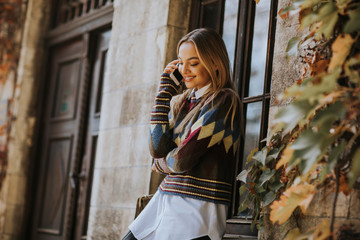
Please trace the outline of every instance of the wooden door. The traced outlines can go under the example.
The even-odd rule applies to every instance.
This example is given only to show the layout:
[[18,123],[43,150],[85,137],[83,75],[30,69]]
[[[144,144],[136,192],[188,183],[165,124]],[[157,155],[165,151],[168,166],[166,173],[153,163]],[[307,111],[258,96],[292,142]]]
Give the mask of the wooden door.
[[33,220],[32,235],[32,240],[60,240],[72,238],[74,213],[76,208],[76,182],[74,178],[75,174],[79,171],[80,161],[83,151],[84,122],[86,114],[86,108],[87,102],[86,97],[88,84],[86,79],[87,59],[86,55],[88,42],[86,37],[81,37],[64,44],[54,47],[51,51],[48,65],[50,69],[47,79],[47,86],[45,92],[45,112],[42,121],[41,149],[40,158],[38,169],[39,179],[37,183],[37,194],[35,202],[35,208]]
[[77,208],[75,238],[76,240],[83,239],[81,240],[87,239],[87,231],[90,202],[92,179],[94,162],[96,154],[96,150],[98,137],[100,116],[101,114],[101,104],[103,85],[104,74],[107,66],[107,60],[109,43],[111,34],[111,30],[97,33],[93,35],[94,44],[96,51],[93,57],[95,58],[92,66],[91,89],[87,131],[86,136],[86,142],[83,160],[82,162],[81,171],[77,176],[77,180],[79,184],[79,195]]

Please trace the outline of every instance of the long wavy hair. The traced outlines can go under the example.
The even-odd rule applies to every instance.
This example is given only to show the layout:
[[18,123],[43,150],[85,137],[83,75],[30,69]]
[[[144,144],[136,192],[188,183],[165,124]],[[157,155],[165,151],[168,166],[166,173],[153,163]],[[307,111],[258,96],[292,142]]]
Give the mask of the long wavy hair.
[[[231,111],[231,121],[233,126],[234,117],[236,110],[239,106],[239,97],[235,90],[231,75],[230,63],[225,44],[220,35],[214,30],[207,28],[199,28],[201,29],[196,29],[185,35],[178,43],[177,48],[177,52],[179,55],[179,49],[182,44],[186,42],[190,42],[194,44],[197,53],[200,61],[210,75],[210,89],[202,98],[200,103],[189,112],[175,130],[175,132],[181,132],[184,128],[200,111],[202,107],[205,104],[211,103],[218,94],[223,91],[232,92],[232,104],[226,116],[226,119]],[[190,95],[192,89],[188,89],[183,93],[175,98],[172,105],[172,113],[175,118],[175,121],[183,101]]]

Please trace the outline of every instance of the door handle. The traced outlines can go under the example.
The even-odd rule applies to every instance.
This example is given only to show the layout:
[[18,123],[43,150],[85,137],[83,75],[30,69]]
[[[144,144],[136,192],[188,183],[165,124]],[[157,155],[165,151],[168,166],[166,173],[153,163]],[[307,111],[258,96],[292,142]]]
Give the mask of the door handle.
[[76,180],[82,180],[86,179],[86,174],[84,171],[78,174],[71,172],[70,171],[70,175],[69,173],[71,187],[74,189],[76,188]]

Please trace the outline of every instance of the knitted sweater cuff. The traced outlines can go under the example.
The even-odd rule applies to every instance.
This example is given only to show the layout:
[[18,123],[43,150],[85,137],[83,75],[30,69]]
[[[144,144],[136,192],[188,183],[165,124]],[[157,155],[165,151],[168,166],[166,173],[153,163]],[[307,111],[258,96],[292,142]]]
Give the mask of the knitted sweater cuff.
[[176,95],[180,87],[180,86],[176,85],[172,79],[170,78],[169,74],[164,73],[161,75],[161,79],[158,93],[155,99],[155,103],[151,116],[151,121],[149,121],[153,124],[165,124],[169,122],[168,118],[168,114],[170,110],[170,102],[173,96]]

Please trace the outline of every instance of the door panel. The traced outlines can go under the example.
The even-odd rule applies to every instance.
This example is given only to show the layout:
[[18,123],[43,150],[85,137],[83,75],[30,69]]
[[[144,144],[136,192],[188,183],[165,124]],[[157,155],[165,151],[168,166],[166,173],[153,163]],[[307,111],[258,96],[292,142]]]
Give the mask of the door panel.
[[39,232],[48,233],[52,233],[61,236],[64,219],[65,201],[66,196],[65,191],[67,182],[66,177],[68,171],[69,161],[71,155],[72,137],[67,137],[65,138],[57,138],[50,140],[48,151],[49,155],[48,159],[50,164],[48,164],[45,174],[45,179],[47,179],[45,183],[43,196],[41,205],[43,206],[39,222]]
[[36,197],[32,233],[32,240],[62,240],[71,238],[76,200],[76,186],[72,177],[72,173],[77,171],[83,149],[83,131],[84,113],[87,104],[85,96],[87,91],[86,76],[86,50],[85,46],[87,45],[86,38],[79,38],[68,43],[53,48],[50,55],[49,67],[50,69],[47,80],[47,88],[45,94],[45,112],[42,122],[41,149],[38,174],[39,178],[37,188],[38,192]]
[[78,176],[79,186],[78,204],[76,220],[77,224],[75,231],[75,239],[87,239],[87,225],[89,213],[93,170],[95,160],[100,118],[101,112],[101,101],[102,97],[103,83],[107,61],[109,43],[111,34],[111,30],[101,32],[95,35],[93,39],[95,43],[96,51],[94,55],[94,60],[92,69],[91,90],[89,111],[88,118],[88,123],[86,135],[86,142],[83,160],[81,165],[81,169],[77,176]]

